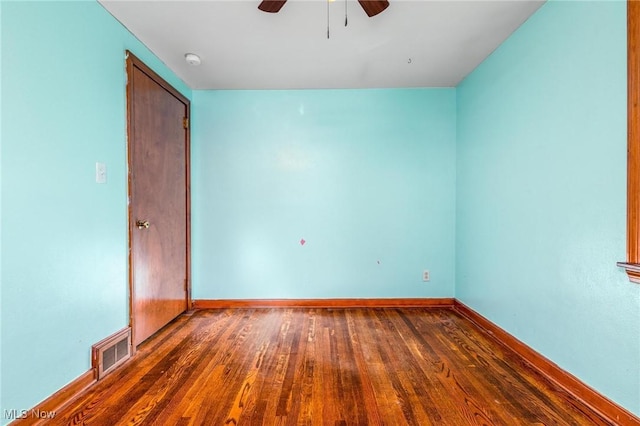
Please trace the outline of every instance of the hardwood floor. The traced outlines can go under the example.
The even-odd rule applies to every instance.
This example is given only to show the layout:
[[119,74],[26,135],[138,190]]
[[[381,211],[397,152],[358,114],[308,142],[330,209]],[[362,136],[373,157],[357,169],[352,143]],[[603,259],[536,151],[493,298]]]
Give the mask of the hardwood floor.
[[445,308],[293,309],[242,309],[204,310],[180,317],[139,348],[138,354],[132,361],[97,384],[59,413],[54,424],[245,425],[531,425],[610,425],[586,406],[552,385],[520,361],[518,357],[493,341],[453,310]]

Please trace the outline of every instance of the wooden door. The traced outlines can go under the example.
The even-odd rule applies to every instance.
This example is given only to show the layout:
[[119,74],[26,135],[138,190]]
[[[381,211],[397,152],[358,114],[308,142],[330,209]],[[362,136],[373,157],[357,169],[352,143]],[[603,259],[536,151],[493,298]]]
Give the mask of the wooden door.
[[188,308],[189,300],[189,135],[188,127],[189,101],[129,52],[127,59],[128,144],[129,148],[129,197],[130,269],[130,311],[134,348]]

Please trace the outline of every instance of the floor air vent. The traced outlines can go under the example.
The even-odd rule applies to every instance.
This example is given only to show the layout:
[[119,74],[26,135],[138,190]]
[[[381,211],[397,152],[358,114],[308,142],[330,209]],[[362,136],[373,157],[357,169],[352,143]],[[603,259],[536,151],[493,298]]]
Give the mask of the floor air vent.
[[99,380],[130,358],[131,354],[131,330],[129,327],[119,331],[112,335],[104,339],[92,346],[92,367],[95,371],[96,379]]

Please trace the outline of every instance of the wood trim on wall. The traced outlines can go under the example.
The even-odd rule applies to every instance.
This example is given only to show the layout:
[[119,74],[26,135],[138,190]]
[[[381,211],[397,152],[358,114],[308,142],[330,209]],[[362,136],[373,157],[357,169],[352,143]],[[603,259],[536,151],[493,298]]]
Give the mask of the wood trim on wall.
[[625,268],[631,281],[640,284],[640,275],[638,271],[640,264],[640,54],[638,50],[640,39],[640,1],[627,1],[627,43],[628,115],[628,146],[627,169],[627,261],[617,265]]
[[640,158],[640,82],[638,76],[639,70],[638,41],[640,41],[640,1],[628,1],[627,6],[627,25],[628,85],[628,213],[628,263],[640,263],[638,242],[640,242],[638,237],[640,214],[639,210],[640,204],[640,166],[639,162]]
[[481,330],[501,344],[514,352],[533,368],[548,379],[587,405],[602,416],[616,424],[630,426],[640,426],[640,419],[630,412],[607,398],[530,347],[475,311],[456,299],[454,309],[463,316],[478,326]]
[[[93,385],[96,381],[93,368],[77,378],[25,413],[25,418],[18,419],[10,423],[10,425],[32,425],[44,423],[43,419],[51,415],[55,420],[55,413],[74,400],[79,395]],[[37,416],[40,412],[40,417]]]
[[453,307],[455,299],[451,298],[343,298],[339,299],[248,299],[194,300],[193,305],[194,309],[218,309],[241,308],[363,308],[384,307],[388,308],[401,307]]

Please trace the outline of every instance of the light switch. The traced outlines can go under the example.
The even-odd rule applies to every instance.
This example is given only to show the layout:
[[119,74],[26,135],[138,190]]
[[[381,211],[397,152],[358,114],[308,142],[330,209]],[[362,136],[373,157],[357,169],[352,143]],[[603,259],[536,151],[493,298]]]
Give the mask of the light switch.
[[96,183],[101,184],[103,184],[107,182],[107,176],[106,163],[96,162],[96,166],[95,175]]

